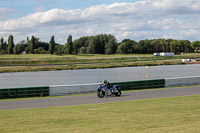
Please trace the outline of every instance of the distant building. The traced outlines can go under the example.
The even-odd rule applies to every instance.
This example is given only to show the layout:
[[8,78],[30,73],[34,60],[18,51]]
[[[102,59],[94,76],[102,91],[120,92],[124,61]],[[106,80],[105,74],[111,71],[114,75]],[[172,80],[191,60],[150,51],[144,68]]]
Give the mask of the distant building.
[[191,59],[182,59],[182,62],[191,62]]
[[26,54],[26,51],[24,51],[20,54]]
[[154,53],[154,56],[160,56],[160,53]]
[[174,56],[174,53],[172,52],[163,52],[159,53],[154,53],[154,56]]

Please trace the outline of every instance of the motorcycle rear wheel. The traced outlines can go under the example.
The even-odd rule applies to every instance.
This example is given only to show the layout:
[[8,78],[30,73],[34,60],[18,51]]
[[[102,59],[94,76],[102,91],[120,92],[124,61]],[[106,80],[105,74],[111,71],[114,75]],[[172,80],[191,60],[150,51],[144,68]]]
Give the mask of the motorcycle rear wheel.
[[114,93],[116,97],[117,96],[121,96],[121,91],[119,89],[117,93]]

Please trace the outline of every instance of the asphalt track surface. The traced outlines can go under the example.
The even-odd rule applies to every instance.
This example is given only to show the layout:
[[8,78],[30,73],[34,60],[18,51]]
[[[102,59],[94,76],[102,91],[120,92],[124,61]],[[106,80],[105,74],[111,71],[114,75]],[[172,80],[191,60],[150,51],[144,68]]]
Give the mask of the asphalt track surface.
[[186,96],[191,95],[200,95],[200,86],[197,86],[193,87],[184,87],[168,89],[152,90],[141,91],[127,92],[122,92],[122,96],[118,97],[113,96],[109,96],[102,98],[98,98],[97,95],[86,95],[78,96],[62,97],[46,98],[32,99],[16,100],[0,101],[0,110],[9,110],[28,109],[34,108],[53,107],[63,106],[82,105],[88,104],[105,103],[115,102],[128,101],[140,100],[149,99],[159,98],[170,97]]

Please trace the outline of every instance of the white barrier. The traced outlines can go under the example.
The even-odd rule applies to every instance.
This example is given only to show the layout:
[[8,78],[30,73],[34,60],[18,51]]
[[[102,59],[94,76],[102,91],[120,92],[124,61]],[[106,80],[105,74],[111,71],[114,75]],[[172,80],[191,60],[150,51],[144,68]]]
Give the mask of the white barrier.
[[168,87],[176,87],[185,86],[200,85],[200,76],[195,76],[191,77],[184,77],[170,78],[166,78],[165,81],[165,85],[166,89]]
[[[52,96],[58,96],[67,95],[80,94],[95,93],[97,88],[100,83],[90,83],[88,84],[81,84],[63,85],[50,85],[49,88],[49,95]],[[165,81],[165,88],[172,87],[189,86],[196,85],[200,85],[200,76],[194,76],[192,77],[184,77],[170,78],[166,78]]]
[[53,85],[49,86],[49,95],[52,96],[59,96],[66,95],[81,94],[93,93],[96,92],[97,86],[101,83],[92,83],[88,84],[81,84],[65,85]]

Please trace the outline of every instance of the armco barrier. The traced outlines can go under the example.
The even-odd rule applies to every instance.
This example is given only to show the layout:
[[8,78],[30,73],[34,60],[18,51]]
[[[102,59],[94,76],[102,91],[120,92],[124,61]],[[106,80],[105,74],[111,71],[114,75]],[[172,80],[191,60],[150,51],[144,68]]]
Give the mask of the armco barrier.
[[[0,89],[0,99],[4,98],[8,98],[27,97],[32,97],[51,96],[70,95],[76,94],[95,93],[97,88],[100,83],[91,83],[87,84],[83,84],[63,85],[55,85],[40,87],[32,87],[16,88],[12,88]],[[191,77],[171,78],[164,79],[144,80],[137,81],[119,82],[115,82],[111,83],[111,85],[115,85],[116,84],[120,86],[121,90],[132,90],[160,88],[173,87],[177,86],[177,87],[181,86],[200,85],[200,77],[195,76],[197,77]]]
[[121,82],[117,82],[111,83],[112,85],[116,84],[120,86],[121,90],[130,90],[145,89],[157,88],[161,88],[165,87],[165,79],[157,79],[153,80],[145,80],[137,81]]
[[80,84],[64,85],[53,85],[49,86],[49,95],[52,96],[70,95],[77,94],[95,93],[96,91],[97,86],[101,83],[90,83],[88,84]]
[[49,86],[44,86],[40,87],[31,87],[15,88],[4,88],[0,89],[0,99],[7,98],[14,98],[29,97],[38,97],[49,96]]
[[[50,91],[50,96],[68,95],[78,94],[95,93],[97,88],[100,83],[91,83],[87,84],[81,84],[63,85],[51,85],[49,89]],[[145,80],[137,81],[121,82],[117,82],[111,83],[111,85],[115,85],[116,84],[120,86],[121,90],[133,90],[144,89],[157,88],[161,88],[165,87],[165,80],[163,79],[157,79],[153,80]]]
[[184,77],[170,78],[166,78],[165,81],[165,85],[166,89],[168,87],[176,87],[185,86],[200,85],[200,77],[198,76],[193,76],[191,77]]

